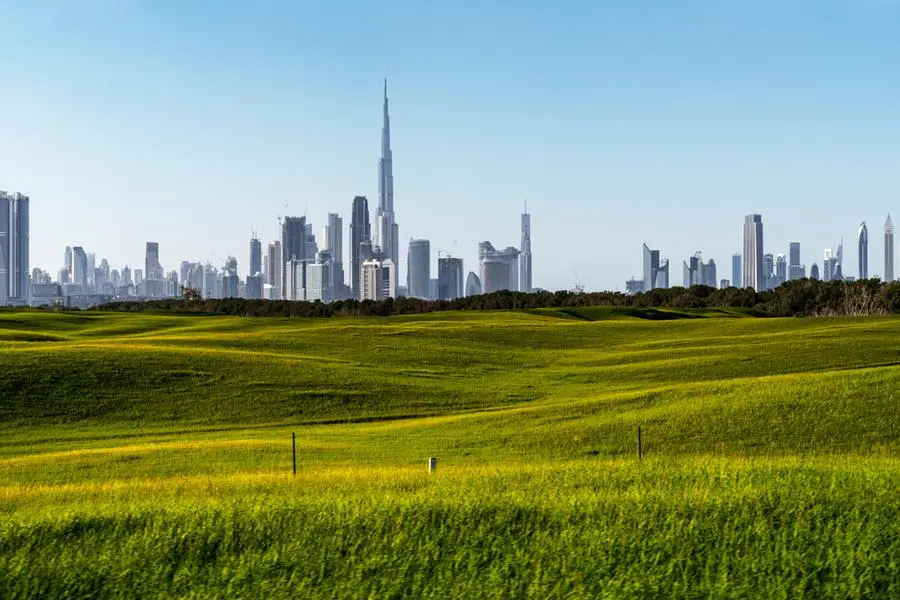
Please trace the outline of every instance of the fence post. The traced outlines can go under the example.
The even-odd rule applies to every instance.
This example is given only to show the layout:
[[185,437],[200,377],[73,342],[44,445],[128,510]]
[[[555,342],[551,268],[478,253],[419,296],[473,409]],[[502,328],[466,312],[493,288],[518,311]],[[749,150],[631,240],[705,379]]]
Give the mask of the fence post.
[[427,464],[428,468],[428,473],[431,474],[435,473],[437,468],[437,458],[435,457],[430,457]]
[[296,436],[295,432],[292,432],[292,448],[293,470],[293,476],[296,476],[297,471],[296,448]]
[[638,426],[638,453],[639,461],[642,460],[642,431],[640,426]]

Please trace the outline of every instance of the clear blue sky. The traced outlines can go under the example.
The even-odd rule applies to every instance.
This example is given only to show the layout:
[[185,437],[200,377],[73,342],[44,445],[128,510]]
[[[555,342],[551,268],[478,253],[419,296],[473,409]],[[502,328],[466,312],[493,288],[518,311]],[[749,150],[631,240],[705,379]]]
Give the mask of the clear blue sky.
[[519,215],[525,197],[533,214],[534,285],[554,289],[572,287],[575,270],[588,289],[621,289],[628,276],[640,275],[643,240],[672,260],[672,283],[681,283],[681,261],[698,249],[717,260],[720,277],[730,277],[730,254],[741,249],[742,215],[754,211],[764,215],[766,252],[787,252],[788,241],[801,241],[803,263],[821,262],[822,249],[845,238],[845,274],[856,274],[855,232],[860,220],[870,223],[870,272],[882,271],[881,229],[888,211],[900,222],[900,7],[889,0],[714,0],[590,2],[475,1],[301,2],[66,0],[31,2],[0,0],[0,189],[30,193],[32,264],[56,273],[68,243],[109,258],[113,267],[142,265],[145,240],[160,241],[161,262],[169,270],[185,259],[221,262],[232,252],[245,273],[251,227],[266,241],[277,237],[276,213],[307,214],[318,231],[330,210],[341,213],[347,226],[352,196],[364,193],[376,205],[383,72],[388,72],[391,101],[396,210],[402,238],[423,237],[463,258],[467,270],[476,270],[477,242],[486,238],[501,246],[519,244]]

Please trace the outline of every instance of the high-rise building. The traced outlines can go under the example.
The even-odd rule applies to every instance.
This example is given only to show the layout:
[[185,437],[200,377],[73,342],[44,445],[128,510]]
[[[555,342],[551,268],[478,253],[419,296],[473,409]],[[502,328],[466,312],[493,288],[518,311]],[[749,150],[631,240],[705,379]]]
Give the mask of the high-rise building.
[[262,275],[262,248],[261,243],[255,234],[251,237],[250,244],[250,267],[248,273],[250,275]]
[[444,300],[451,300],[462,297],[464,292],[464,276],[463,263],[462,259],[447,257],[438,257],[438,282],[437,299]]
[[72,269],[72,276],[71,278],[72,284],[79,286],[82,294],[87,293],[88,281],[88,264],[87,255],[83,248],[79,246],[72,247],[73,254]]
[[894,230],[890,215],[888,213],[884,228],[884,282],[890,282],[894,281]]
[[482,293],[481,279],[474,272],[470,272],[467,277],[465,288],[465,296],[467,297],[479,295]]
[[770,290],[775,288],[775,260],[774,255],[770,253],[766,253],[763,257],[763,261],[762,276],[763,280],[761,290]]
[[784,254],[782,253],[775,256],[775,279],[773,283],[772,289],[775,289],[786,281],[788,272],[787,267],[787,261]]
[[72,265],[73,257],[72,250],[71,246],[66,246],[64,254],[64,265],[67,270],[70,275],[72,271]]
[[826,248],[824,251],[824,255],[822,271],[822,280],[827,281],[838,280],[842,279],[842,271],[840,267],[840,261],[831,248]]
[[532,282],[532,265],[531,242],[530,213],[528,213],[526,200],[525,205],[525,209],[521,217],[521,241],[519,265],[520,272],[519,279],[519,290],[525,292],[529,292],[533,291]]
[[654,289],[667,289],[669,286],[669,259],[662,259],[656,274],[656,279]]
[[280,241],[269,242],[267,249],[265,281],[268,285],[272,286],[274,299],[281,299],[281,287],[283,268],[281,245]]
[[506,290],[516,291],[518,287],[518,266],[519,250],[511,246],[501,250],[496,250],[488,240],[479,244],[480,279],[483,293],[490,293],[495,291]]
[[368,202],[366,196],[356,196],[353,200],[350,234],[351,274],[350,278],[351,284],[351,293],[353,297],[359,299],[362,292],[360,282],[364,250],[363,245],[368,244],[371,248],[371,232],[369,216]]
[[0,305],[14,304],[19,305],[29,303],[31,290],[29,279],[30,269],[29,197],[20,193],[12,194],[0,191]]
[[361,269],[361,299],[377,301],[397,296],[396,271],[393,262],[389,259],[382,260],[372,259],[363,261]]
[[868,232],[866,224],[864,220],[860,225],[858,231],[858,278],[864,280],[869,278],[868,271]]
[[239,279],[237,267],[237,261],[235,257],[229,256],[226,260],[223,274],[222,289],[222,298],[235,298],[239,297]]
[[800,261],[800,246],[799,242],[792,242],[789,246],[788,279],[795,280],[802,279],[805,275],[805,268]]
[[810,279],[817,280],[820,278],[819,268],[817,264],[813,263],[811,266],[810,271]]
[[399,233],[394,210],[394,192],[392,162],[392,153],[390,141],[390,120],[388,107],[387,82],[385,77],[384,84],[383,113],[383,122],[381,140],[381,156],[379,160],[379,202],[376,217],[376,229],[374,242],[380,249],[382,255],[390,259],[395,266],[399,264]]
[[159,261],[159,246],[158,242],[146,242],[145,259],[145,263],[144,278],[152,280],[159,280],[163,279],[163,270]]
[[731,285],[735,287],[742,287],[743,280],[742,269],[742,256],[739,252],[732,255],[732,274]]
[[306,237],[305,246],[304,258],[309,259],[315,259],[316,256],[319,250],[318,244],[313,229],[312,224],[307,222],[305,226],[305,233]]
[[429,287],[430,275],[430,244],[429,240],[423,239],[410,239],[408,249],[407,276],[407,281],[408,295],[412,298],[427,299],[431,298]]
[[327,218],[327,222],[323,238],[323,250],[328,250],[331,256],[329,280],[336,298],[343,298],[345,295],[344,289],[345,285],[345,277],[343,265],[343,237],[342,233],[343,223],[341,217],[336,213],[328,213]]
[[743,240],[744,244],[743,255],[743,274],[742,279],[743,287],[750,287],[757,291],[764,290],[763,257],[763,226],[761,214],[750,214],[745,217]]
[[643,245],[643,291],[650,291],[656,288],[657,276],[660,266],[660,255],[659,250],[651,250],[645,242]]
[[133,286],[132,273],[131,268],[127,265],[125,265],[122,270],[122,282],[124,286]]
[[285,217],[282,224],[281,248],[282,252],[281,263],[285,265],[282,276],[280,297],[284,299],[293,299],[288,291],[287,280],[289,275],[287,271],[287,262],[294,260],[302,260],[306,258],[307,247],[306,240],[306,221],[305,217]]

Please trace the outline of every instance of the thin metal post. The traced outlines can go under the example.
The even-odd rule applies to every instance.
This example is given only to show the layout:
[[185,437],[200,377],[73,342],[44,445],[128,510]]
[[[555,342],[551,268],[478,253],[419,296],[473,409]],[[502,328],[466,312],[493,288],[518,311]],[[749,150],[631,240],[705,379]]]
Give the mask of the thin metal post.
[[296,436],[295,432],[292,432],[292,447],[293,469],[293,475],[296,476],[297,470],[296,446]]
[[638,454],[639,460],[642,460],[642,433],[641,428],[642,427],[638,426]]

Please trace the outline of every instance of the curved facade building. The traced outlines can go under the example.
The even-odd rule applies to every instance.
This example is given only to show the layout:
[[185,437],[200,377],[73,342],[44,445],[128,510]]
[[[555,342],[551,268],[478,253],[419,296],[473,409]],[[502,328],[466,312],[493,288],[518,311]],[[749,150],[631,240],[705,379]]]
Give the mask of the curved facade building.
[[472,296],[480,295],[482,292],[481,280],[474,272],[470,272],[466,278],[465,294],[467,297]]

